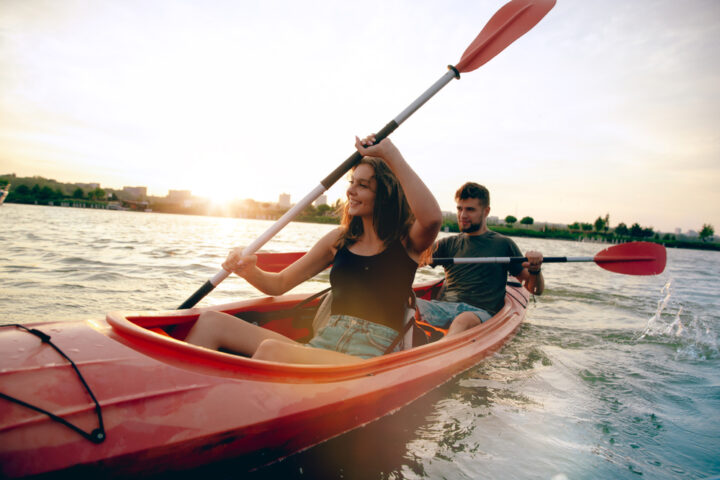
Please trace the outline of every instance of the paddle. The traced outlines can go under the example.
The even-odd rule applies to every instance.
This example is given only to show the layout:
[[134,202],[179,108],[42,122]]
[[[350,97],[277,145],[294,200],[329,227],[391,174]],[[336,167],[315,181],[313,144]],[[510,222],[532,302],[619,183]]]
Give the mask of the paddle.
[[[666,264],[666,250],[664,246],[649,242],[630,242],[609,247],[593,256],[561,257],[544,257],[542,263],[586,262],[594,262],[604,269],[617,273],[632,275],[655,275],[663,272]],[[304,255],[306,252],[266,253],[257,253],[258,260],[257,265],[264,270],[276,272],[280,271]],[[469,257],[463,258],[457,257],[455,258],[434,258],[432,266],[456,264],[506,263],[527,261],[526,257]]]
[[[599,252],[593,257],[588,256],[566,257],[543,257],[543,263],[584,262],[594,262],[602,268],[617,273],[632,275],[656,275],[663,272],[666,264],[666,251],[664,246],[649,242],[631,242],[612,246]],[[432,266],[458,264],[505,263],[524,262],[528,259],[524,257],[467,257],[463,258],[433,258]]]
[[[426,102],[454,78],[460,79],[460,73],[468,73],[480,67],[537,24],[550,10],[555,5],[555,0],[512,0],[496,12],[472,43],[466,49],[457,65],[448,67],[449,71],[375,135],[377,144],[389,135]],[[323,180],[307,195],[288,211],[253,242],[243,249],[243,255],[253,254],[317,198],[361,160],[362,156],[356,151]],[[191,308],[231,274],[227,270],[221,269],[182,304],[178,309]]]

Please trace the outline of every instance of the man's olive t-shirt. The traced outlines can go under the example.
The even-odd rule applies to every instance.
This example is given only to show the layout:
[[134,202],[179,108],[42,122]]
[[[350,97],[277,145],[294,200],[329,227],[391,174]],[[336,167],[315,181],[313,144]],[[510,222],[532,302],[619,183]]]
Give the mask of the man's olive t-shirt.
[[[512,275],[517,275],[523,268],[521,264],[514,262],[509,264],[456,264],[444,266],[446,273],[445,291],[441,300],[452,302],[462,302],[476,306],[494,314],[502,308],[504,301],[508,271]],[[489,231],[480,235],[468,235],[464,233],[439,240],[437,248],[433,254],[435,258],[458,257],[517,257],[522,255],[519,249],[513,240],[494,231]]]

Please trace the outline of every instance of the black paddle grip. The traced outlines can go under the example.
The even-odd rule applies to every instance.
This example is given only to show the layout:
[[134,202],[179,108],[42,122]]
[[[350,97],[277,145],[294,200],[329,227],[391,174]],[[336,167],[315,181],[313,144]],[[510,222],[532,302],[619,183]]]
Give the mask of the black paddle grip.
[[191,296],[177,308],[179,309],[186,309],[191,308],[194,306],[203,298],[216,287],[208,280]]
[[[320,182],[326,190],[330,188],[333,185],[362,159],[362,155],[356,151],[324,179]],[[378,143],[391,134],[398,126],[397,121],[393,120],[375,134],[376,139],[376,143]]]

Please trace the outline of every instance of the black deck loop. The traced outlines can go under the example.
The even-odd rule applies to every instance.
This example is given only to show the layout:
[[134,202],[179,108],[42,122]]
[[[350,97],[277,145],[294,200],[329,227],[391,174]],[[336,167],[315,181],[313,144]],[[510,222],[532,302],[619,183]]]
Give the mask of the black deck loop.
[[49,345],[68,361],[95,405],[95,409],[98,420],[98,428],[90,432],[85,431],[65,419],[46,410],[6,394],[0,392],[0,397],[35,411],[46,415],[51,419],[67,427],[76,432],[88,440],[96,444],[102,443],[106,438],[102,416],[101,406],[73,360],[68,357],[64,352],[51,341],[51,336],[37,329],[30,329],[20,324],[2,324],[0,327],[8,327],[12,326],[21,329],[38,337],[42,342]]

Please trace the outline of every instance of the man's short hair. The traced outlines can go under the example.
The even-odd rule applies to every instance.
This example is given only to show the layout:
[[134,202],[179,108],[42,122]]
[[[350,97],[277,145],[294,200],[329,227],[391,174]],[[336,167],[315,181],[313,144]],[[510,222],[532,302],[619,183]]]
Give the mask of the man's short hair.
[[486,207],[490,206],[490,195],[488,189],[484,186],[474,182],[467,182],[456,191],[455,197],[455,201],[473,198],[479,199],[480,203]]

